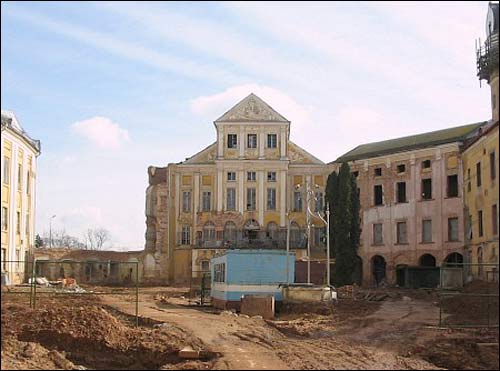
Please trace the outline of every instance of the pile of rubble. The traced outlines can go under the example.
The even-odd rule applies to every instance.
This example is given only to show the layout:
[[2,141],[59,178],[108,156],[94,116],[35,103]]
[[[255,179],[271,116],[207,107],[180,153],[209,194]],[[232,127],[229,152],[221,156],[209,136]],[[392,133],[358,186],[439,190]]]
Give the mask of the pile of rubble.
[[[28,285],[32,285],[35,281],[37,287],[42,287],[56,289],[61,292],[70,293],[84,293],[88,291],[80,287],[76,282],[75,278],[65,278],[60,280],[54,281],[49,281],[44,277],[36,277],[34,282],[32,278],[28,279]],[[91,293],[93,292],[89,291]]]
[[[189,369],[205,369],[213,367],[211,359],[217,354],[206,351],[204,344],[181,329],[174,326],[159,326],[148,328],[136,328],[129,325],[101,306],[89,305],[88,298],[72,297],[64,301],[47,299],[38,309],[32,309],[15,301],[19,298],[11,296],[7,299],[2,298],[1,322],[2,336],[2,369],[139,369],[182,368],[187,365],[185,358],[192,358],[195,352],[198,360],[189,362]],[[181,351],[188,348],[193,350],[189,353]]]

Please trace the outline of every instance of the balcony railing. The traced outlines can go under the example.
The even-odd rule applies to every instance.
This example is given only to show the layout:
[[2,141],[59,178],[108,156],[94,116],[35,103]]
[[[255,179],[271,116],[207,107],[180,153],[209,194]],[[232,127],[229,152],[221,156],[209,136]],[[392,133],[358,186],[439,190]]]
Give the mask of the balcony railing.
[[498,33],[492,33],[485,42],[483,46],[480,45],[476,52],[477,56],[477,74],[480,79],[485,79],[489,81],[490,75],[494,68],[498,68],[499,60],[499,37]]
[[[234,249],[286,249],[286,230],[282,229],[270,233],[263,231],[256,231],[236,230],[225,233],[218,233],[218,238],[211,238],[203,237],[203,234],[196,239],[195,248]],[[306,230],[300,229],[291,230],[290,237],[290,249],[303,249],[307,247],[307,243]]]

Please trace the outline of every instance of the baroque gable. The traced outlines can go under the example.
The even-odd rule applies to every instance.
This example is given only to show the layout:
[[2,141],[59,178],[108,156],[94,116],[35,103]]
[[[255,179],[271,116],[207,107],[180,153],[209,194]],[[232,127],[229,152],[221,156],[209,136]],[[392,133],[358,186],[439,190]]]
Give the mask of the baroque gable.
[[288,156],[291,164],[324,164],[324,162],[320,160],[311,154],[294,143],[290,141],[288,143]]
[[277,122],[289,123],[290,122],[256,95],[252,93],[241,101],[214,122]]
[[180,163],[185,164],[200,164],[215,163],[215,161],[217,154],[217,142],[215,142],[196,154],[190,157],[186,160]]

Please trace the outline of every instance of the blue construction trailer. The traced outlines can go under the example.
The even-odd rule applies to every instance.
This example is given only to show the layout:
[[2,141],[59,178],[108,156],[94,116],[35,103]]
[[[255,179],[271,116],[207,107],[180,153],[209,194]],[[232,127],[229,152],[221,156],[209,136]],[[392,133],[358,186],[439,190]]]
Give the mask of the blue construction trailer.
[[[242,295],[273,295],[276,302],[281,302],[283,298],[281,284],[287,283],[287,256],[285,250],[256,249],[230,249],[211,259],[211,292],[212,302],[215,307],[223,309],[240,309]],[[294,282],[295,255],[291,251],[288,258],[288,274],[289,282]]]

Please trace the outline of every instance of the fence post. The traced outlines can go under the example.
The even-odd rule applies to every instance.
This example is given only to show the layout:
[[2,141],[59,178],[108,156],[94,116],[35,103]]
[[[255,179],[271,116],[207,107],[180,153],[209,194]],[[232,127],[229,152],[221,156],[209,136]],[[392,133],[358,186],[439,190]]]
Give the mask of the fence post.
[[33,290],[33,309],[36,309],[36,294],[37,284],[36,280],[37,276],[37,272],[36,268],[37,262],[38,261],[34,260],[34,270],[33,285],[34,283]]
[[34,282],[35,268],[35,257],[33,257],[31,273],[30,296],[30,308],[33,308],[33,296],[34,286],[35,280]]
[[439,302],[439,327],[442,327],[442,297],[438,292]]
[[138,267],[139,269],[139,264],[140,263],[136,262],[136,303],[136,309],[135,307],[136,313],[136,327],[140,326],[139,325],[139,274]]

